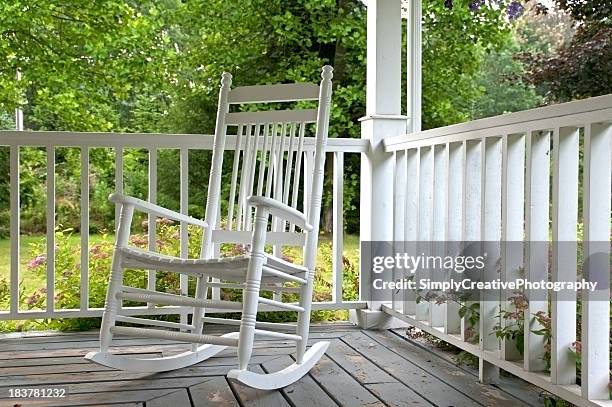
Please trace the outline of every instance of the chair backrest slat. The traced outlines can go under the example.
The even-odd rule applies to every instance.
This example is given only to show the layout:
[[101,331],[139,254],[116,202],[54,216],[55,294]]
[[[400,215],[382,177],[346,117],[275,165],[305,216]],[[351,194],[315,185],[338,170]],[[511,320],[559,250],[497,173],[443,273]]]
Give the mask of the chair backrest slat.
[[271,128],[272,129],[271,140],[272,143],[270,153],[267,162],[266,182],[266,186],[265,197],[271,197],[272,191],[272,185],[274,173],[273,172],[274,163],[277,152],[277,147],[279,139],[278,134],[278,127],[276,123],[272,123]]
[[264,182],[266,170],[265,164],[271,145],[270,134],[269,130],[270,126],[264,123],[264,140],[263,147],[260,158],[260,163],[258,175],[257,195],[261,196],[263,192]]
[[230,91],[228,103],[237,104],[260,103],[299,101],[302,100],[317,100],[319,96],[319,85],[308,83],[296,83],[294,84],[259,85],[239,87]]
[[[251,153],[249,164],[249,170],[251,175],[248,178],[248,184],[246,190],[245,199],[252,195],[255,181],[255,177],[258,159],[260,152],[260,135],[261,125],[257,123],[254,127],[253,139],[254,147]],[[247,208],[245,221],[246,225],[246,230],[251,230],[252,223],[252,219],[253,211],[249,208]]]
[[[300,123],[298,146],[296,156],[296,161],[294,174],[293,185],[299,185],[300,178],[302,165],[303,150],[305,131],[305,123]],[[292,192],[292,200],[291,205],[293,208],[297,208],[298,200],[298,195],[299,189],[295,187]]]
[[283,194],[283,198],[282,200],[284,204],[288,204],[289,192],[291,178],[291,174],[293,167],[293,160],[295,152],[295,148],[297,143],[295,139],[296,127],[296,123],[292,123],[290,128],[289,135],[289,143],[287,157],[287,162],[284,179]]
[[227,114],[225,120],[227,125],[277,123],[297,122],[302,121],[309,123],[315,123],[317,119],[317,113],[316,109],[301,109],[297,110],[281,110],[237,112]]
[[275,158],[274,169],[274,193],[273,198],[277,200],[281,201],[283,192],[282,190],[283,182],[283,168],[285,151],[287,134],[287,123],[282,123],[280,127],[279,149]]
[[240,159],[239,159],[241,148],[241,143],[242,139],[241,135],[242,131],[242,125],[238,130],[238,135],[237,133],[235,148],[233,156],[233,161],[230,190],[228,204],[228,213],[227,217],[228,223],[228,229],[232,229],[232,223],[234,210],[235,200],[235,196],[239,163]]

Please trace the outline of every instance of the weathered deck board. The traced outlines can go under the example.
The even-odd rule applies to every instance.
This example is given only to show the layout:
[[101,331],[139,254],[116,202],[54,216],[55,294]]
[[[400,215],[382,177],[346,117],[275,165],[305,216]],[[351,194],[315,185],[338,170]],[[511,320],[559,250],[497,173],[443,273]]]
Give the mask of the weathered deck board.
[[239,405],[225,377],[215,377],[193,386],[189,387],[194,407],[238,407]]
[[[350,325],[313,326],[310,344],[322,339],[332,342],[326,356],[299,382],[278,391],[258,391],[227,379],[225,373],[238,364],[235,349],[228,349],[210,359],[192,367],[156,374],[120,372],[93,364],[82,359],[82,355],[97,347],[97,332],[70,334],[30,333],[23,338],[0,338],[0,407],[18,404],[25,406],[82,406],[86,405],[195,407],[274,406],[364,406],[373,407],[396,406],[513,406],[536,405],[533,395],[538,391],[516,379],[504,378],[504,384],[497,387],[481,385],[474,374],[419,344],[399,337],[397,333],[386,331],[363,331]],[[257,343],[250,369],[261,372],[278,371],[293,362],[294,345],[288,341],[269,340]],[[124,338],[117,341],[124,347],[115,347],[115,352],[136,353],[142,357],[156,357],[184,350],[184,345],[174,342],[152,339]],[[25,387],[56,386],[67,387],[69,398],[62,400],[20,400],[8,398],[8,389],[16,386]],[[215,328],[217,333],[224,332],[223,328]]]
[[[474,377],[457,369],[457,366],[445,360],[434,357],[430,354],[424,353],[421,349],[386,331],[380,332],[373,331],[364,333],[361,338],[352,338],[353,333],[342,339],[348,342],[359,350],[363,349],[363,340],[372,343],[381,344],[391,351],[389,357],[393,360],[390,364],[384,365],[386,369],[392,369],[396,366],[403,370],[403,374],[407,373],[408,369],[404,369],[407,361],[410,370],[419,369],[424,369],[429,372],[435,372],[438,380],[442,382],[443,391],[450,387],[479,403],[486,405],[493,402],[500,407],[516,407],[516,400],[495,387],[482,384],[474,380]],[[406,385],[411,386],[409,380]],[[406,362],[398,363],[405,360]]]
[[147,407],[191,407],[191,403],[187,389],[181,389],[161,397],[153,398],[146,402]]
[[314,366],[310,373],[314,380],[341,406],[357,406],[380,407],[385,406],[382,402],[350,375],[327,356],[323,356],[317,365]]
[[[243,405],[251,407],[290,407],[290,405],[280,391],[268,391],[251,388],[234,381],[230,381],[230,386]],[[257,373],[264,373],[264,370],[260,366],[256,366],[249,369]]]
[[[455,362],[451,354],[440,350],[429,343],[418,342],[414,341],[406,341],[405,333],[400,330],[385,331],[385,336],[392,337],[396,337],[399,341],[400,347],[398,351],[403,354],[406,351],[405,357],[411,360],[415,360],[412,355],[429,355],[433,360],[446,362],[450,367],[451,374],[456,375],[466,374],[469,382],[471,378],[478,377],[478,369],[464,365],[458,367]],[[522,406],[538,406],[543,405],[541,397],[542,390],[521,380],[504,375],[500,375],[500,383],[489,387],[490,391],[495,391],[496,387],[509,395],[511,400],[518,399]],[[368,336],[377,333],[374,331],[364,331]],[[478,382],[474,382],[479,386],[481,386]]]
[[[379,343],[376,342],[362,332],[347,335],[345,343],[359,353],[365,360],[376,360],[384,372],[395,381],[399,381],[426,400],[435,405],[445,406],[468,407],[476,405],[475,401],[442,381],[427,370],[413,364],[404,359]],[[379,380],[372,383],[384,382]],[[364,384],[371,383],[363,380]]]
[[387,405],[400,407],[417,406],[432,406],[429,402],[421,397],[403,384],[399,382],[394,382],[392,383],[377,383],[367,384],[364,386],[373,393]]
[[[298,406],[319,407],[325,407],[332,406],[336,404],[324,390],[308,375],[301,379],[299,383],[295,383],[286,387],[281,390],[284,396],[292,401],[294,405]],[[262,364],[263,367],[266,372],[275,372],[283,369],[295,361],[288,355],[287,355]]]

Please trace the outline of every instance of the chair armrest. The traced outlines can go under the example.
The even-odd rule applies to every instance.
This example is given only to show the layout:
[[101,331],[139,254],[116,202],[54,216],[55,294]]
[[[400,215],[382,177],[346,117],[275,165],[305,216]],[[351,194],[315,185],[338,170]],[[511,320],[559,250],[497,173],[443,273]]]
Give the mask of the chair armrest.
[[312,225],[308,224],[306,217],[303,213],[285,204],[274,199],[260,196],[252,196],[248,198],[248,204],[257,207],[262,206],[267,207],[271,214],[284,219],[299,226],[301,228],[306,231],[310,231],[313,229]]
[[182,214],[143,200],[117,193],[114,193],[109,196],[109,202],[132,205],[142,211],[181,222],[184,222],[205,228],[209,226],[205,221]]

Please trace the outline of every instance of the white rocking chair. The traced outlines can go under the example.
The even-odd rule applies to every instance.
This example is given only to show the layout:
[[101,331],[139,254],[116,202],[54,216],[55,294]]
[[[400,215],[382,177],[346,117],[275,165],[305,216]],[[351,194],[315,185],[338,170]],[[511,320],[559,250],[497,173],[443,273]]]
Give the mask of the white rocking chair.
[[[327,349],[329,342],[318,342],[306,350],[309,330],[317,245],[332,84],[332,67],[324,66],[321,84],[291,84],[238,87],[231,90],[231,74],[223,73],[221,81],[205,222],[132,197],[114,194],[109,198],[121,208],[112,268],[100,333],[100,350],[86,355],[87,359],[114,368],[136,372],[159,372],[182,368],[203,361],[228,347],[238,347],[238,369],[230,370],[227,376],[257,389],[274,389],[284,387],[298,380],[314,366]],[[134,209],[204,228],[201,259],[177,258],[128,246],[132,217]],[[175,272],[197,278],[195,297],[176,295],[122,285],[124,268],[134,268]],[[279,372],[261,375],[247,370],[253,349],[255,334],[297,342],[296,362]],[[109,353],[114,334],[192,342],[185,352],[167,357],[147,358]],[[122,315],[122,300],[188,307],[194,311],[191,324],[159,321]],[[297,101],[318,99],[318,109],[229,112],[230,105]],[[221,226],[221,187],[224,152],[227,140],[235,143],[226,222]],[[298,311],[298,324],[263,323],[255,321],[260,304],[267,310]],[[242,288],[242,303],[208,298],[209,288]],[[214,257],[221,243],[235,243],[251,245],[247,255],[223,258]],[[303,265],[297,265],[280,259],[282,245],[303,246]],[[205,323],[239,325],[239,331],[218,336],[203,334]],[[220,312],[242,312],[240,320],[205,317],[206,308]],[[282,291],[299,293],[299,304],[282,302]],[[310,134],[306,127],[315,122],[314,143],[304,143]],[[263,251],[266,244],[275,246],[273,255]],[[227,136],[229,126],[237,127],[236,136]],[[264,298],[260,292],[274,292],[273,299]],[[305,214],[297,210],[300,194]],[[145,328],[117,325],[117,323],[149,326]],[[287,288],[284,283],[295,283]],[[296,333],[286,333],[288,328]]]

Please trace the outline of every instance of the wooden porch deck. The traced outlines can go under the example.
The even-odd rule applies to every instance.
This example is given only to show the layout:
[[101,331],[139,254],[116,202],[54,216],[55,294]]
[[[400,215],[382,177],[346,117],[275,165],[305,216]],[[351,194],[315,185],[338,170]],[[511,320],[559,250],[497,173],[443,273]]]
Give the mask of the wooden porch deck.
[[[311,337],[313,341],[324,339],[332,342],[326,355],[310,373],[295,384],[279,391],[258,391],[227,380],[224,374],[237,363],[234,349],[228,350],[196,366],[156,375],[115,371],[86,361],[81,356],[98,346],[97,332],[68,334],[36,333],[19,338],[13,336],[0,339],[0,406],[68,406],[97,405],[162,407],[203,406],[348,406],[532,406],[541,405],[538,389],[520,380],[504,376],[501,385],[491,386],[478,384],[476,371],[466,367],[457,367],[446,354],[405,338],[402,331],[367,331],[345,324],[313,325]],[[292,362],[293,344],[283,341],[271,340],[259,343],[252,360],[251,370],[276,371]],[[154,355],[176,352],[180,344],[164,340],[119,338],[115,341],[124,352]],[[65,387],[68,393],[68,398],[52,400],[9,399],[9,388],[24,388]]]

